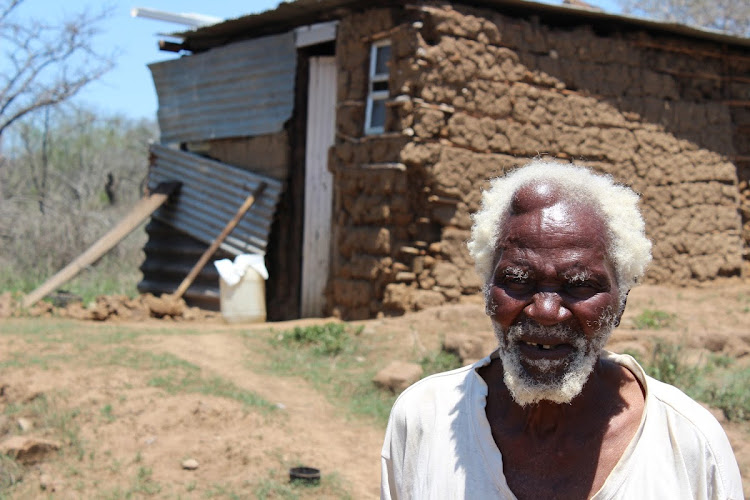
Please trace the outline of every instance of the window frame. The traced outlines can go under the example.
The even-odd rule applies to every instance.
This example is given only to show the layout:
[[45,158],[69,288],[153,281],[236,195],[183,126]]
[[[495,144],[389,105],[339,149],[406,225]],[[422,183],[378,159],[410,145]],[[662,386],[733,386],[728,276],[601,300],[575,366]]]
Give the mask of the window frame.
[[384,47],[392,47],[391,39],[385,39],[374,42],[371,46],[370,51],[370,60],[368,78],[368,91],[366,103],[365,122],[364,131],[366,135],[381,134],[385,132],[385,124],[372,126],[372,117],[373,107],[376,101],[387,101],[390,96],[390,87],[383,90],[374,90],[375,84],[385,82],[388,84],[390,77],[390,66],[386,73],[376,73],[377,60],[378,50]]

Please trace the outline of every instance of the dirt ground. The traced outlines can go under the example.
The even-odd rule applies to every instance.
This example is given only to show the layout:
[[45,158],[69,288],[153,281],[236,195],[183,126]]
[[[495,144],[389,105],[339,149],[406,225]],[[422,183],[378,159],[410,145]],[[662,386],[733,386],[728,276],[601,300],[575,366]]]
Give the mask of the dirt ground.
[[[249,325],[229,325],[210,315],[184,322],[152,318],[100,322],[50,318],[7,318],[0,325],[0,409],[4,409],[0,429],[0,443],[11,434],[43,438],[43,422],[21,422],[12,409],[38,401],[42,395],[76,411],[72,418],[80,428],[79,437],[58,443],[61,449],[30,457],[21,481],[9,490],[11,498],[221,498],[295,498],[283,492],[289,467],[302,464],[318,467],[329,481],[323,489],[293,490],[300,498],[377,498],[379,490],[379,454],[384,430],[382,424],[366,418],[352,416],[300,378],[274,376],[266,368],[269,338],[292,326],[325,320]],[[610,350],[648,353],[655,338],[665,338],[685,345],[687,355],[696,359],[710,352],[726,354],[743,367],[750,362],[750,282],[727,281],[702,288],[638,287],[631,294],[623,324],[610,339]],[[397,317],[363,321],[359,340],[371,347],[362,362],[380,368],[393,359],[412,361],[439,348],[448,334],[489,334],[490,326],[478,299]],[[95,359],[126,357],[128,352],[174,364],[187,363],[199,366],[202,374],[220,377],[243,389],[253,391],[276,407],[274,411],[249,410],[233,399],[197,393],[169,393],[148,383],[146,370],[140,370],[137,363],[96,363]],[[745,480],[745,494],[750,493],[750,425],[731,422],[715,411],[731,440]],[[652,330],[635,328],[635,320],[647,310],[665,311],[676,318],[669,326]],[[60,322],[73,322],[73,336],[57,333]],[[184,468],[188,459],[197,461],[197,469]]]

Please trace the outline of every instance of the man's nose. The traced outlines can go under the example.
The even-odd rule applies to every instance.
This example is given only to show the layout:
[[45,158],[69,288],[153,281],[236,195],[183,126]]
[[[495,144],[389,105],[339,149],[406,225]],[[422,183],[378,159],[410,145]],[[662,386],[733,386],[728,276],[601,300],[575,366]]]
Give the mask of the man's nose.
[[526,316],[545,326],[551,326],[569,319],[572,315],[569,309],[564,304],[562,299],[558,293],[550,292],[538,292],[532,296],[531,302],[523,309]]

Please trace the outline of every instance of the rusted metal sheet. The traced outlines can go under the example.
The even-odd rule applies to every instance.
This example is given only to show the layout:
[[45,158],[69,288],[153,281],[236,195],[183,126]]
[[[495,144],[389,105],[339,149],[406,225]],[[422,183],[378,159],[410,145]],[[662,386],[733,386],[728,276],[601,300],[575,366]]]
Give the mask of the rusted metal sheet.
[[197,141],[220,138],[252,136],[279,132],[293,112],[296,63],[296,48],[293,32],[235,43],[203,53],[149,65],[159,100],[158,118],[162,143]]
[[149,185],[155,185],[166,180],[182,182],[179,195],[154,213],[154,218],[185,233],[206,244],[210,244],[236,212],[249,193],[256,190],[262,181],[267,185],[256,202],[222,244],[220,248],[233,255],[244,253],[265,253],[275,209],[284,185],[277,180],[190,153],[152,144],[153,163],[149,175]]

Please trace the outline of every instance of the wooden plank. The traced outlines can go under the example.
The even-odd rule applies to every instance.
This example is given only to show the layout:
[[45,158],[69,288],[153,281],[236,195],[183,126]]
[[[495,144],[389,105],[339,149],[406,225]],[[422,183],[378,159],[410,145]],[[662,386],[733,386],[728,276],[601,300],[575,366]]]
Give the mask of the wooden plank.
[[138,201],[128,214],[114,227],[92,245],[88,249],[69,264],[25,297],[22,305],[26,308],[30,307],[47,295],[55,290],[74,277],[84,268],[90,265],[101,257],[129,234],[166,201],[180,183],[161,183],[152,193]]
[[305,202],[304,215],[300,313],[302,317],[317,317],[323,314],[325,303],[324,291],[327,284],[329,268],[333,195],[333,178],[328,169],[328,152],[335,138],[336,86],[336,66],[334,57],[316,57],[310,59],[310,73],[306,135],[305,184]]
[[203,254],[187,276],[171,296],[176,299],[181,297],[192,283],[211,257],[240,221],[244,214],[248,211],[265,188],[265,182],[261,182],[257,189],[246,198],[233,217],[225,226],[222,231],[213,241],[209,247]]

